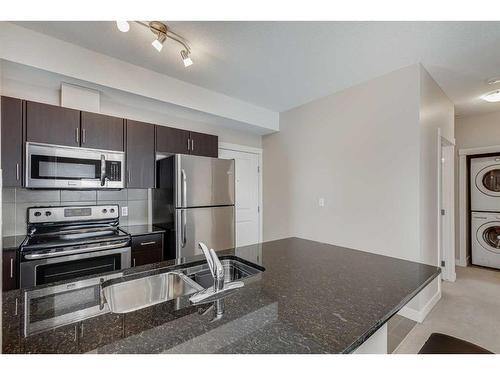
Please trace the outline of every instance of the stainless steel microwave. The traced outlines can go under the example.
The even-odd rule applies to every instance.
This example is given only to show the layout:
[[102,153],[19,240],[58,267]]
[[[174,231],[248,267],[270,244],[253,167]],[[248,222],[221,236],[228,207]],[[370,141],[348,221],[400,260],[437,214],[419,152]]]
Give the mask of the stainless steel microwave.
[[89,189],[119,189],[124,188],[124,178],[125,152],[111,151],[74,147],[26,142],[26,188],[33,188]]

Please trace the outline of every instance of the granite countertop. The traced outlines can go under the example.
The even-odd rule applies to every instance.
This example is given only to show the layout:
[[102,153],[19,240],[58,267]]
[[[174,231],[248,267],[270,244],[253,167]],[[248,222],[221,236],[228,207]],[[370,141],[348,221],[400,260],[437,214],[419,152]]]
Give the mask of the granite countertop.
[[132,236],[145,235],[149,234],[164,233],[165,229],[160,228],[153,225],[149,225],[145,224],[146,225],[137,225],[123,226],[119,226],[120,229],[129,234]]
[[16,235],[14,236],[8,236],[2,237],[2,247],[3,251],[10,251],[19,249],[19,248],[22,243],[26,238],[26,235]]
[[[236,257],[261,265],[266,271],[245,280],[245,286],[219,300],[219,307],[223,304],[224,312],[221,319],[214,320],[214,303],[192,306],[186,297],[170,301],[125,314],[108,313],[27,337],[22,334],[24,323],[22,289],[4,293],[3,352],[62,353],[343,353],[352,352],[440,273],[440,269],[436,267],[296,238],[288,238],[219,252],[220,258]],[[126,275],[158,273],[181,267],[170,261],[127,270]],[[189,259],[200,262],[202,258]],[[49,310],[42,313],[46,315],[53,311]]]

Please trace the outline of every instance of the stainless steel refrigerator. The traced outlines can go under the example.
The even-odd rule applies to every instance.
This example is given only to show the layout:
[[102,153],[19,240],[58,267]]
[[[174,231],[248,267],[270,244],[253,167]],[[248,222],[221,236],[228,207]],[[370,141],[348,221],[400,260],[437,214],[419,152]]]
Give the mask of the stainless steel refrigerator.
[[201,254],[198,244],[201,240],[216,251],[235,247],[235,209],[234,205],[235,185],[234,160],[229,160],[189,155],[167,155],[157,154],[156,171],[156,188],[152,191],[153,205],[153,224],[167,230],[165,254],[166,259],[181,259]]

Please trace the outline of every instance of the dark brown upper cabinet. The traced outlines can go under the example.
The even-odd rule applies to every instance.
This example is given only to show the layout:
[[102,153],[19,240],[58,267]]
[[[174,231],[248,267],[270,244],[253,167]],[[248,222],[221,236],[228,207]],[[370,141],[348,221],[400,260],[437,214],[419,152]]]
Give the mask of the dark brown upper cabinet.
[[127,188],[153,188],[155,180],[155,127],[151,124],[130,120],[126,120],[126,147],[127,169]]
[[21,99],[6,97],[1,97],[1,158],[3,174],[3,187],[21,187],[22,185],[23,131],[23,103]]
[[156,148],[157,152],[168,153],[174,153],[189,154],[190,146],[189,144],[190,140],[189,135],[189,131],[156,125]]
[[73,146],[80,146],[80,111],[63,107],[27,101],[26,104],[26,140],[29,142],[36,142],[62,145]]
[[194,132],[190,132],[190,154],[202,156],[214,157],[218,157],[218,137],[213,135],[206,134]]
[[105,150],[124,151],[124,120],[121,118],[88,112],[81,112],[81,146],[85,147]]

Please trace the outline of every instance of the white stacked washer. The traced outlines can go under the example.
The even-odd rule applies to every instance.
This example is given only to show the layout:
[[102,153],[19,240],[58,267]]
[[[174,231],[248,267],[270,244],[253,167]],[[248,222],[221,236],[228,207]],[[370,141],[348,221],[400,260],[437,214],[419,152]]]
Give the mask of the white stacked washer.
[[500,156],[491,156],[471,159],[470,171],[471,205],[471,224],[472,264],[496,268],[500,268]]

